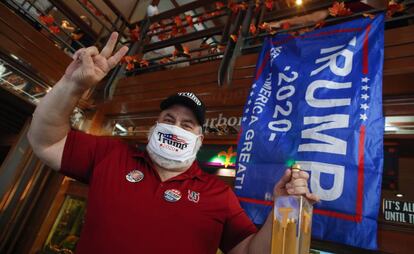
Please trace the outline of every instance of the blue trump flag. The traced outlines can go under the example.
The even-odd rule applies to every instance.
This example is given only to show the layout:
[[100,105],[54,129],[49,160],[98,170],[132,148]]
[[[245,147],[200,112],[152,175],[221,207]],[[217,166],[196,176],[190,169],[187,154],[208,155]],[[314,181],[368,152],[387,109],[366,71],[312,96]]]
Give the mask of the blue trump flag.
[[238,145],[238,165],[235,184],[235,190],[243,207],[255,224],[263,224],[272,207],[272,194],[275,183],[279,180],[288,166],[295,162],[310,174],[310,190],[319,195],[322,203],[315,205],[312,230],[313,237],[369,249],[376,249],[377,218],[379,207],[383,158],[383,139],[384,121],[382,113],[382,87],[384,14],[372,18],[364,18],[320,29],[295,37],[288,35],[280,35],[265,39],[256,67],[256,77],[243,112],[242,129]]

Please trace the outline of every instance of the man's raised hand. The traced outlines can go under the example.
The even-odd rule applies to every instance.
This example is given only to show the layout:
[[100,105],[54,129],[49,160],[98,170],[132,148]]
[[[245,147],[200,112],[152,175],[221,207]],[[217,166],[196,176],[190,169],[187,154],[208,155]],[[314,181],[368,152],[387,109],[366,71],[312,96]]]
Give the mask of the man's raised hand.
[[128,47],[124,46],[118,50],[115,54],[112,54],[118,38],[118,33],[113,32],[104,48],[100,53],[95,46],[79,49],[73,56],[73,61],[67,68],[64,76],[67,80],[84,87],[85,89],[94,86],[106,76],[110,70],[116,66],[121,59],[128,51]]

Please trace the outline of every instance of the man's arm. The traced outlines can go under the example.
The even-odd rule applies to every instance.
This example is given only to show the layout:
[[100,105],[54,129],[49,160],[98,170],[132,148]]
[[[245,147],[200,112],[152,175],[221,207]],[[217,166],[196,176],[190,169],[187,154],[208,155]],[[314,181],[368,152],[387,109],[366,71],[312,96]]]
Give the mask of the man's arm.
[[70,129],[69,118],[73,110],[84,92],[95,85],[104,78],[107,73],[114,67],[126,53],[128,48],[123,46],[117,53],[112,56],[112,53],[115,47],[118,34],[113,32],[107,44],[100,53],[96,47],[91,47],[79,50],[74,54],[72,63],[67,68],[64,75],[47,95],[41,99],[33,115],[33,118],[27,136],[35,154],[49,166],[56,170],[60,170],[62,156],[67,134]]
[[[271,243],[272,225],[273,221],[272,217],[274,212],[271,212],[266,220],[264,224],[258,232],[248,237],[241,242],[232,249],[228,254],[266,254],[270,253],[271,249]],[[314,194],[310,193],[308,188],[307,181],[309,177],[308,173],[304,171],[296,172],[292,173],[290,169],[288,169],[280,180],[275,186],[274,191],[274,196],[293,195],[304,195],[312,202],[319,202],[319,197]]]

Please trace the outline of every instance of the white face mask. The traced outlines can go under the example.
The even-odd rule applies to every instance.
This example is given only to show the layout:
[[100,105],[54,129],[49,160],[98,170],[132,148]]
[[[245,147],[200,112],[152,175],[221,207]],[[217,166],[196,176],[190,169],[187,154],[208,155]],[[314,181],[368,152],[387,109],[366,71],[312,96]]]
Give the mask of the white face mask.
[[184,161],[195,158],[197,153],[196,145],[199,135],[196,135],[177,126],[168,124],[161,123],[157,123],[150,137],[147,149],[149,149],[154,153],[164,158],[171,160],[183,162]]

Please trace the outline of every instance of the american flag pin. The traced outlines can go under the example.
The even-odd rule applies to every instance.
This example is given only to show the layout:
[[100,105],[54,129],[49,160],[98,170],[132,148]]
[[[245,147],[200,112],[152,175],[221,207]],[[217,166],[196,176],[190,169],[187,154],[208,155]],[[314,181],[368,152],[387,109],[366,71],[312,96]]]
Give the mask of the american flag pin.
[[176,202],[181,199],[181,195],[182,196],[180,191],[176,189],[169,189],[164,192],[164,199],[169,202]]
[[126,179],[130,182],[134,183],[141,182],[139,181],[143,180],[144,176],[143,172],[142,172],[138,170],[134,170],[130,171],[126,176]]

